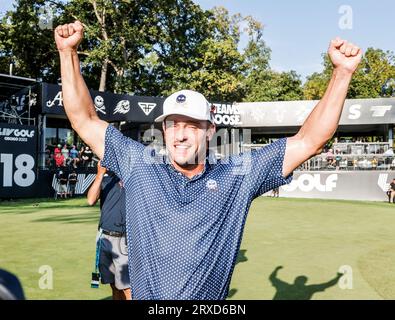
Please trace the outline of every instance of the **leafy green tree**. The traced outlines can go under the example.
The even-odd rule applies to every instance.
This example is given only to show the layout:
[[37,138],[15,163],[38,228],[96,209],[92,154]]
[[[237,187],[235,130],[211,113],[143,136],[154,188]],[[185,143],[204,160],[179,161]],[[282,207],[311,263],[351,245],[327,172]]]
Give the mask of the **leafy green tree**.
[[269,62],[271,51],[266,45],[263,39],[263,25],[255,20],[251,17],[247,17],[248,27],[246,31],[248,32],[249,40],[244,53],[244,63],[245,67],[244,74],[245,75],[244,82],[245,95],[244,100],[252,102],[257,101],[275,101],[300,100],[303,96],[300,77],[293,71],[281,73],[271,70]]
[[[352,99],[363,98],[379,98],[382,94],[382,88],[388,79],[395,78],[395,59],[393,53],[388,51],[384,51],[380,49],[368,48],[364,55],[360,65],[353,77],[348,94],[348,98]],[[324,93],[332,72],[333,68],[326,54],[324,57],[324,70],[320,73],[314,73],[308,78],[303,88],[304,95],[306,99],[320,99]]]

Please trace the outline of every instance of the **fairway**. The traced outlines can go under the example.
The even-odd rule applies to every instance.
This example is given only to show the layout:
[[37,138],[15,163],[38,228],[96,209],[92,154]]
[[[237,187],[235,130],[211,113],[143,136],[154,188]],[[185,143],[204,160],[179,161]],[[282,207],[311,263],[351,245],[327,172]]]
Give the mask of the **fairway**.
[[[292,290],[294,298],[331,299],[395,299],[395,207],[386,203],[293,199],[277,199],[261,197],[254,201],[249,214],[239,256],[230,287],[230,299],[260,299],[287,298]],[[98,289],[90,289],[90,275],[94,265],[96,232],[100,208],[87,206],[85,199],[69,200],[21,200],[14,202],[0,201],[0,224],[2,228],[0,235],[0,267],[14,273],[21,279],[27,299],[106,299],[112,294],[109,286],[102,286]],[[332,284],[328,287],[321,285],[333,279],[341,266],[350,266],[352,271],[352,289],[341,289],[338,284]],[[50,266],[53,271],[53,289],[40,289],[39,281],[42,276],[39,272],[40,266]],[[277,266],[284,266],[277,275],[279,285],[276,290],[268,278]],[[308,279],[304,286],[291,286],[297,276],[304,276]],[[313,291],[307,285],[317,285]]]

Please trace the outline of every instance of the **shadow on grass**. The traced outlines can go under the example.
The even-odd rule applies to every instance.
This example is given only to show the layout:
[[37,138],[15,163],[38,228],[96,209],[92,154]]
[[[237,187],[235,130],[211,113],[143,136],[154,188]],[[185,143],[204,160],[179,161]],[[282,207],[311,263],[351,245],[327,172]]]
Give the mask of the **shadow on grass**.
[[82,214],[70,215],[71,214],[65,215],[56,215],[49,217],[33,220],[33,222],[53,222],[60,223],[58,222],[65,223],[98,223],[99,219],[99,215],[96,211],[91,213]]
[[[235,266],[239,263],[245,262],[249,260],[248,259],[246,256],[246,251],[248,250],[239,250],[238,255],[236,259],[236,262]],[[227,298],[231,298],[237,293],[238,289],[234,288],[232,288],[228,293]]]
[[302,275],[296,277],[293,284],[280,280],[277,276],[278,271],[284,267],[278,265],[268,278],[276,290],[273,300],[311,300],[314,294],[318,292],[322,292],[331,287],[336,285],[341,277],[342,277],[342,273],[337,273],[336,277],[329,281],[324,283],[319,284],[307,285],[308,277]]

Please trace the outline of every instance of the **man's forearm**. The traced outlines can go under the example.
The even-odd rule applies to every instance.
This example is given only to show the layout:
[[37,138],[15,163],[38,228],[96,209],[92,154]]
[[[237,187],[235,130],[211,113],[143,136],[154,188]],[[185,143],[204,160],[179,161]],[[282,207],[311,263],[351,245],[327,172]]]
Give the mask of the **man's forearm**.
[[347,93],[352,77],[352,73],[345,71],[335,69],[327,89],[323,97],[308,117],[301,128],[298,133],[311,148],[313,153],[318,153],[325,144],[333,135],[336,131],[340,119]]
[[76,128],[80,127],[86,120],[91,119],[97,116],[91,96],[80,71],[80,64],[77,52],[74,50],[59,51],[60,58],[63,99],[64,107],[67,115],[73,127]]
[[93,183],[88,192],[87,196],[87,200],[89,205],[94,205],[100,197],[101,185],[103,179],[103,175],[99,174],[97,174],[95,179]]

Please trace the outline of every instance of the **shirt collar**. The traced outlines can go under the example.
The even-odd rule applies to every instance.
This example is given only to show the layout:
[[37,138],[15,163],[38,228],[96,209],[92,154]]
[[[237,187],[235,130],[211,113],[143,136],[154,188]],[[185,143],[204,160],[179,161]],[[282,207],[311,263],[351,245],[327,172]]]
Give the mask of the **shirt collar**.
[[[206,156],[204,169],[203,170],[200,174],[195,177],[200,176],[213,167],[217,162],[218,161],[215,155],[215,152],[211,150],[209,150]],[[170,158],[168,155],[167,150],[166,152],[163,156],[163,163],[165,164],[174,171],[178,173],[179,171],[175,169],[175,168],[171,162]]]

